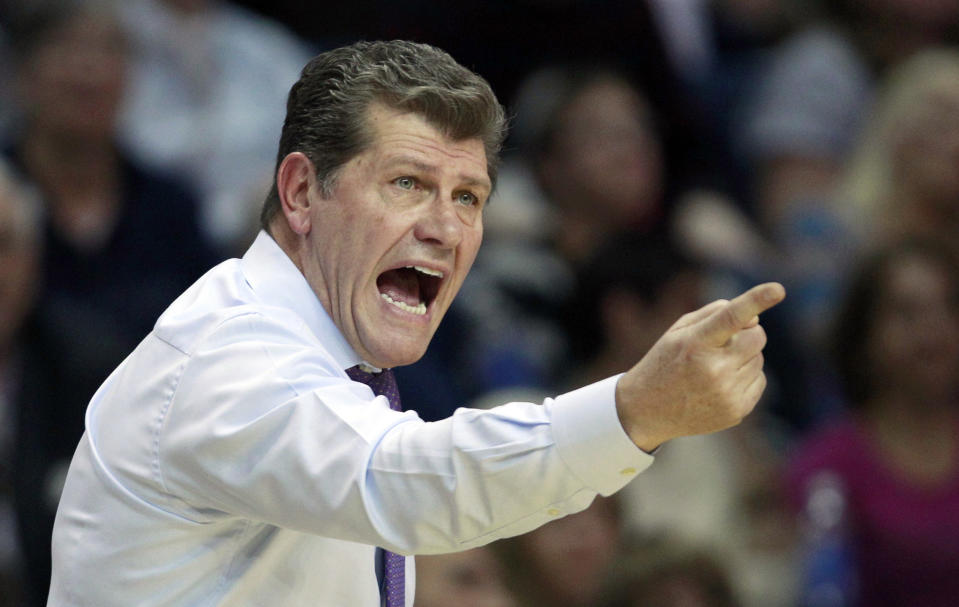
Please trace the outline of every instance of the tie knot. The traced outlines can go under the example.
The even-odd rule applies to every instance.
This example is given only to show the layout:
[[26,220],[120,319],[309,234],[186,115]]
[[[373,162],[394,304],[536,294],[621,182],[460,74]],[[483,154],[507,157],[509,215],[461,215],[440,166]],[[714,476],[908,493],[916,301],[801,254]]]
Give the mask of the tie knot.
[[353,380],[368,385],[375,394],[384,396],[388,399],[391,409],[398,411],[402,410],[398,388],[394,375],[391,369],[386,369],[377,373],[373,373],[362,368],[361,364],[347,369],[346,370],[347,375]]

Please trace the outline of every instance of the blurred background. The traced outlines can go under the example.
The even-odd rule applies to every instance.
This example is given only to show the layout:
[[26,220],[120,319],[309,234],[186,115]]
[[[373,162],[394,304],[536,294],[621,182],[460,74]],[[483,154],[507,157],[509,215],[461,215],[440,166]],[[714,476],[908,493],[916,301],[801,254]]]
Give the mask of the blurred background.
[[257,232],[257,213],[271,181],[287,92],[310,56],[357,39],[405,38],[437,45],[489,80],[512,119],[497,191],[485,213],[486,239],[477,262],[424,359],[397,372],[405,405],[429,421],[446,417],[458,406],[486,407],[512,400],[534,400],[628,369],[679,316],[715,298],[729,297],[759,281],[780,280],[790,293],[785,304],[766,314],[768,391],[754,414],[732,431],[674,440],[658,451],[655,465],[619,494],[525,536],[458,554],[417,559],[417,606],[744,607],[959,606],[959,0],[488,0],[315,3],[287,0],[0,0],[0,607],[45,605],[52,523],[66,467],[83,429],[84,407],[99,384],[148,331],[168,303],[215,263],[242,254]]

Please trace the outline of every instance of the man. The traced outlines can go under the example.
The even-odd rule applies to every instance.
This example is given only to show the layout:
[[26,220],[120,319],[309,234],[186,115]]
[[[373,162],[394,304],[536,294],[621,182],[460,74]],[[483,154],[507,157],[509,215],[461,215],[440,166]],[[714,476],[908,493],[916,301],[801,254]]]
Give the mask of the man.
[[756,315],[784,297],[780,285],[763,285],[731,302],[716,302],[680,320],[646,358],[627,373],[542,403],[513,403],[488,411],[460,410],[447,420],[426,424],[412,412],[390,411],[396,391],[377,384],[395,367],[420,358],[476,255],[482,235],[482,209],[493,188],[497,154],[505,132],[502,109],[484,81],[433,47],[404,42],[362,43],[324,53],[309,63],[290,94],[273,189],[263,208],[264,229],[244,257],[216,266],[169,307],[146,338],[94,395],[87,412],[87,429],[71,465],[56,521],[50,605],[78,605],[412,605],[412,559],[396,556],[460,551],[532,529],[554,518],[586,508],[596,495],[613,493],[652,461],[648,451],[676,435],[717,430],[736,423],[753,407],[764,387],[761,350],[765,339]]

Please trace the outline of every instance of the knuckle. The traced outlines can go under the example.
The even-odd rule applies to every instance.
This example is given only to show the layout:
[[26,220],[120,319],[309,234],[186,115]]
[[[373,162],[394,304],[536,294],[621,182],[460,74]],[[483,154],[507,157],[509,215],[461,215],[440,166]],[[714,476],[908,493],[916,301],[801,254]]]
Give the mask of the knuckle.
[[740,328],[740,322],[734,306],[730,305],[726,305],[723,310],[721,316],[721,324],[728,329],[735,330]]
[[702,372],[707,382],[718,387],[723,392],[728,391],[726,386],[729,373],[727,374],[722,360],[711,360],[703,367]]

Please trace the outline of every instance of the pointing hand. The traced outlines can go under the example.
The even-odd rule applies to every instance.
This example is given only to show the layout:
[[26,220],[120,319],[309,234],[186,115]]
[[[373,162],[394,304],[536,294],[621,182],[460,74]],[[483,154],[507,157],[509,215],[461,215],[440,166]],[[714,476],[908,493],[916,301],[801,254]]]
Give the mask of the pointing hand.
[[751,289],[730,301],[718,300],[681,317],[654,345],[645,356],[618,381],[616,389],[616,405],[621,422],[628,435],[640,448],[650,451],[673,437],[714,432],[736,425],[752,411],[766,387],[762,350],[766,343],[766,335],[759,322],[759,314],[782,301],[785,296],[785,289],[778,283],[765,283]]

